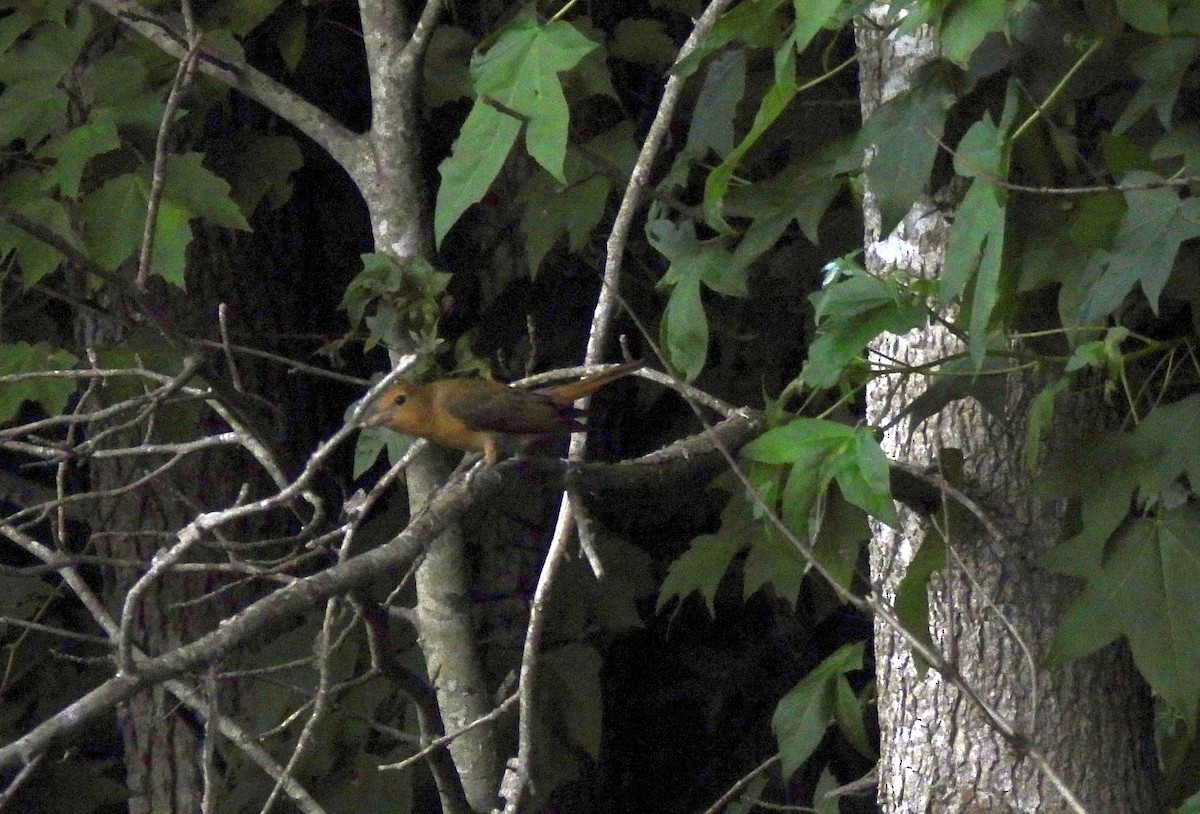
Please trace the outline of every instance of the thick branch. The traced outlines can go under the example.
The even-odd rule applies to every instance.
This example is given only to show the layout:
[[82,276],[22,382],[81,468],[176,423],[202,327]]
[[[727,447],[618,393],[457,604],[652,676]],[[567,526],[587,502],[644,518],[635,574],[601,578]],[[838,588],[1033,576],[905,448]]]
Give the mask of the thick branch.
[[[661,489],[665,480],[714,476],[723,468],[723,456],[715,450],[707,432],[635,461],[609,465],[599,464],[574,465],[552,460],[516,460],[469,477],[460,477],[438,492],[423,511],[392,541],[304,579],[298,580],[242,610],[211,633],[173,651],[138,663],[135,674],[118,674],[0,750],[0,769],[28,762],[48,746],[149,685],[204,667],[263,637],[277,632],[323,601],[369,583],[385,573],[402,573],[433,539],[477,501],[485,500],[499,490],[505,470],[533,466],[559,489],[566,477],[582,492],[632,493],[638,489]],[[758,420],[748,415],[724,421],[712,430],[727,448],[740,448],[762,427]]]

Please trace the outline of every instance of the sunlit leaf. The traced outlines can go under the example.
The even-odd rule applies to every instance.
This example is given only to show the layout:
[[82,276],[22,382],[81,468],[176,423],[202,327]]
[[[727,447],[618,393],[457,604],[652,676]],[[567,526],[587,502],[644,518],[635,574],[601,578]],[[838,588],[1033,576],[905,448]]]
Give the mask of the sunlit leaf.
[[482,100],[477,100],[453,145],[452,153],[438,166],[442,181],[438,191],[434,218],[435,236],[439,244],[468,207],[480,201],[503,166],[520,130],[521,123],[515,118],[492,107]]

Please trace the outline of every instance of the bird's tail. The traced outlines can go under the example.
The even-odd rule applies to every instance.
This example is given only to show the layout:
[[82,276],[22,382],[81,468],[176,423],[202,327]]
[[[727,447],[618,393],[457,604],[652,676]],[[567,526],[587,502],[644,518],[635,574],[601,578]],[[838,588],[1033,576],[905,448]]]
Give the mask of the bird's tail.
[[546,389],[542,391],[548,394],[559,404],[569,404],[584,396],[588,395],[611,382],[645,366],[644,362],[639,360],[624,363],[613,367],[598,374],[584,378],[578,381]]

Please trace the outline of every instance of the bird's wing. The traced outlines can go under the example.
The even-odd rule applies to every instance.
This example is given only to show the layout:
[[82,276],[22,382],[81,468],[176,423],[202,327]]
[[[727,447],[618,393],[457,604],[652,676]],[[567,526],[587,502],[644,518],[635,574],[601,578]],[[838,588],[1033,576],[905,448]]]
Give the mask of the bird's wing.
[[582,430],[584,426],[576,421],[577,411],[559,404],[548,394],[511,388],[484,393],[450,394],[443,403],[449,413],[466,425],[485,431],[524,435],[544,434]]

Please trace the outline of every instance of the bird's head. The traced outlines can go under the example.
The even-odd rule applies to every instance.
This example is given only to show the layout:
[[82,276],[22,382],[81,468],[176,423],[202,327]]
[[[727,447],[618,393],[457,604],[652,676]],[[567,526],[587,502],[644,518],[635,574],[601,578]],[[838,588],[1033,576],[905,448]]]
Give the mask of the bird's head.
[[419,385],[405,381],[398,381],[379,394],[364,411],[360,420],[361,424],[368,427],[388,426],[403,432],[407,429],[413,417],[420,413],[415,403],[422,401],[423,390]]

